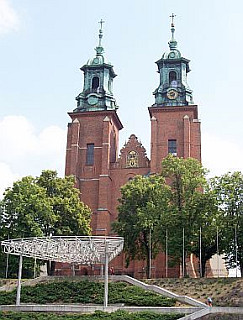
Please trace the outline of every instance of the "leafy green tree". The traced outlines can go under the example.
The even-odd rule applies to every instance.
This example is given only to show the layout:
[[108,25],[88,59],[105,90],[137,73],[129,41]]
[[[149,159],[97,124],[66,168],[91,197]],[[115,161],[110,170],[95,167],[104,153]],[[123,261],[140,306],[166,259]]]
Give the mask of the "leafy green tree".
[[[138,176],[121,189],[122,197],[120,201],[118,220],[114,225],[114,229],[117,233],[125,238],[125,251],[127,255],[127,262],[134,258],[141,259],[147,258],[147,275],[149,278],[150,262],[149,256],[150,252],[150,237],[152,242],[152,250],[154,258],[161,247],[163,251],[168,248],[169,261],[170,265],[184,263],[184,269],[186,275],[186,265],[182,258],[183,254],[183,237],[184,239],[184,254],[185,258],[191,253],[201,257],[202,269],[202,275],[204,275],[206,262],[217,252],[217,245],[216,241],[217,231],[218,212],[217,200],[213,192],[209,189],[206,177],[207,170],[203,168],[200,162],[195,159],[189,158],[185,159],[168,155],[162,162],[162,169],[161,176],[156,175],[148,177],[144,177]],[[199,247],[199,231],[203,229],[203,235],[201,245]]]
[[[29,176],[30,177],[25,177],[21,180],[14,183],[12,188],[9,188],[5,191],[4,198],[1,203],[0,223],[0,234],[1,240],[10,238],[19,238],[33,236],[43,236],[42,227],[42,223],[45,219],[45,217],[51,217],[51,206],[46,199],[45,190],[36,184],[35,179]],[[17,257],[9,255],[8,260],[9,264],[8,273],[11,277],[16,277],[18,270],[18,261]],[[23,270],[23,276],[28,277],[32,275],[33,269],[33,262],[28,259],[24,259]],[[2,253],[1,252],[0,263],[2,272],[5,271],[7,260],[7,255]],[[5,277],[5,274],[1,275]]]
[[[222,252],[222,247],[220,247],[216,237],[220,238],[222,235],[222,229],[218,227],[222,224],[221,213],[218,208],[218,202],[213,191],[208,188],[205,188],[203,193],[198,194],[198,197],[196,205],[198,207],[197,211],[200,212],[196,223],[193,230],[192,235],[190,252],[196,255],[199,259],[198,272],[203,278],[206,274],[206,265],[207,261],[211,259],[214,254]],[[201,267],[200,264],[200,259],[201,261]]]
[[[80,201],[78,189],[74,188],[74,177],[59,178],[55,171],[46,170],[41,173],[40,177],[34,178],[30,176],[24,178],[14,183],[12,188],[9,188],[5,191],[3,200],[1,201],[0,222],[0,239],[29,237],[34,236],[76,235],[85,235],[90,234],[90,222],[91,212],[89,208]],[[48,270],[49,274],[54,270],[54,263]]]
[[90,227],[91,211],[84,203],[80,201],[79,190],[74,187],[75,180],[73,176],[68,176],[64,178],[57,177],[57,171],[45,170],[41,174],[36,180],[37,185],[43,188],[45,191],[46,196],[51,206],[52,214],[51,220],[46,217],[46,223],[44,227],[44,235],[85,235],[90,234],[91,230]]
[[162,169],[161,174],[166,180],[170,188],[170,215],[161,220],[167,221],[166,229],[167,227],[169,242],[169,254],[177,263],[179,259],[184,266],[185,275],[186,273],[186,269],[185,258],[182,262],[183,240],[183,234],[184,236],[184,253],[186,258],[192,250],[191,245],[195,236],[195,230],[199,230],[203,212],[206,213],[206,203],[203,199],[202,193],[207,185],[206,175],[207,171],[198,160],[191,158],[179,158],[170,154],[162,160]]
[[158,232],[160,221],[160,216],[158,213],[158,207],[161,211],[166,210],[168,203],[168,197],[169,187],[165,184],[165,180],[161,177],[153,175],[149,177],[137,176],[121,188],[121,192],[122,196],[120,200],[120,204],[118,208],[119,213],[117,221],[113,224],[113,228],[119,235],[124,237],[124,250],[126,254],[127,266],[132,259],[146,259],[147,264],[146,273],[148,278],[150,277],[151,263],[150,255],[152,250],[153,257],[155,257],[159,247]]
[[211,180],[212,187],[219,202],[220,208],[222,212],[222,224],[221,228],[222,232],[222,235],[220,239],[221,246],[223,246],[226,256],[226,260],[228,267],[240,267],[241,274],[243,277],[243,175],[241,172],[237,172],[231,173],[230,172],[218,177],[216,177]]

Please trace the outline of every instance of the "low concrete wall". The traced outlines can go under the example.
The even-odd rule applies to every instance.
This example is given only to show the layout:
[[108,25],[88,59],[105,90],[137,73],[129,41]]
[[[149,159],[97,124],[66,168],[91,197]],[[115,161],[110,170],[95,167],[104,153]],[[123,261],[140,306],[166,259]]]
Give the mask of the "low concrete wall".
[[188,307],[190,308],[184,307],[123,307],[119,309],[125,310],[129,312],[138,312],[147,311],[159,313],[170,313],[189,314],[200,311],[200,308]]
[[243,314],[243,308],[241,307],[209,307],[207,308],[199,310],[201,311],[194,312],[179,319],[180,320],[189,320],[200,319],[204,316],[212,313],[217,314],[223,313],[224,314]]
[[210,309],[210,313],[217,313],[234,314],[243,314],[243,307],[211,307],[213,308],[208,308]]
[[98,310],[109,312],[114,312],[117,310],[125,310],[129,312],[136,312],[149,311],[161,313],[172,313],[189,314],[200,310],[199,308],[195,308],[191,307],[192,308],[170,307],[145,307],[121,306],[117,305],[109,306],[105,308],[100,305],[88,305],[90,306],[84,305],[73,304],[65,305],[53,305],[55,304],[47,305],[35,305],[21,304],[20,306],[12,305],[4,305],[0,306],[0,311],[28,312],[54,312],[77,313],[93,313]]
[[209,308],[205,309],[201,309],[200,311],[194,312],[189,315],[187,315],[177,320],[190,320],[201,319],[201,317],[202,317],[210,313],[210,312]]
[[93,313],[97,310],[100,310],[108,312],[113,312],[119,309],[116,307],[110,306],[104,309],[104,307],[100,305],[95,306],[79,305],[75,304],[71,305],[53,305],[55,304],[47,305],[39,305],[35,304],[35,305],[22,304],[18,306],[14,305],[4,305],[0,306],[0,311],[4,311],[25,312],[54,312],[85,313]]
[[243,308],[239,307],[215,307],[202,309],[193,307],[188,308],[178,307],[132,307],[115,305],[105,308],[100,305],[85,305],[73,304],[53,305],[55,304],[47,305],[31,305],[23,304],[19,306],[11,305],[4,305],[0,306],[0,311],[25,312],[52,312],[75,313],[93,313],[98,310],[104,311],[109,313],[114,312],[117,310],[125,310],[129,312],[135,312],[150,311],[160,313],[168,313],[187,314],[183,317],[179,320],[189,320],[200,319],[204,316],[211,313],[241,314],[243,314]]

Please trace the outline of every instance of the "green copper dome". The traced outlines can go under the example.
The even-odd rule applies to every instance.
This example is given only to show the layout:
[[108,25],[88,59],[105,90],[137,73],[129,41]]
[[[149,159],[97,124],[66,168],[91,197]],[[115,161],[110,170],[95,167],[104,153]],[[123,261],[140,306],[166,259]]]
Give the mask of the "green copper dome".
[[89,65],[93,65],[95,66],[104,64],[111,65],[111,63],[107,61],[107,60],[104,55],[104,49],[101,45],[101,40],[103,36],[102,29],[100,29],[99,38],[99,45],[95,48],[96,54],[97,55],[93,58],[88,60],[86,65],[91,66]]
[[93,58],[88,60],[86,64],[86,65],[90,66],[93,65],[95,66],[105,64],[111,64],[107,62],[104,56],[97,56]]
[[166,52],[162,55],[162,59],[179,59],[181,58],[181,54],[179,50],[178,49],[174,49],[172,50],[168,51],[170,52]]

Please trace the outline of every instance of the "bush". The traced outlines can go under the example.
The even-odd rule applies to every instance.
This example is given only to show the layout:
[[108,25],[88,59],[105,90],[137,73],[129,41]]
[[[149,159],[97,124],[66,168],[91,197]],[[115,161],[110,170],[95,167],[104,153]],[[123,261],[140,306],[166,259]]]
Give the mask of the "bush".
[[112,313],[108,313],[100,311],[97,311],[93,314],[67,314],[63,315],[47,313],[22,313],[4,312],[0,312],[0,319],[3,320],[98,320],[102,319],[109,320],[173,320],[178,319],[184,315],[177,314],[159,314],[151,312],[129,313],[125,311],[119,310]]
[[[27,286],[23,286],[21,292],[21,303],[35,303],[39,304],[56,303],[81,303],[85,304],[89,303],[94,304],[103,304],[104,296],[104,284],[100,282],[95,282],[84,280],[85,281],[73,282],[66,281],[60,282],[54,282],[38,284],[34,287]],[[159,306],[170,307],[175,305],[175,299],[167,298],[151,292],[148,292],[138,287],[121,282],[109,284],[109,304],[123,303],[127,305],[142,306]],[[14,304],[16,297],[16,290],[9,292],[0,292],[0,304]]]

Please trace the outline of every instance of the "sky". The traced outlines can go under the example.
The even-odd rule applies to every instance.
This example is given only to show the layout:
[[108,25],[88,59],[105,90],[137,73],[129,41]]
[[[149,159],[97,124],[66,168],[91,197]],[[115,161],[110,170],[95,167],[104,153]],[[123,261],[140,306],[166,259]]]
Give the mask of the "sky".
[[229,171],[243,170],[243,108],[241,96],[242,90],[242,68],[243,44],[242,40],[243,20],[243,1],[207,0],[202,1],[192,0],[125,0],[121,1],[107,0],[0,0],[0,167],[0,194],[16,180],[27,175],[37,176],[45,169],[57,170],[61,177],[64,173],[67,123],[71,120],[67,114],[76,108],[75,98],[83,89],[83,75],[79,68],[95,55],[94,49],[98,44],[99,22],[101,18],[105,21],[103,28],[104,35],[103,42],[106,57],[113,65],[117,76],[114,80],[114,94],[119,106],[118,114],[124,126],[120,134],[120,148],[133,132],[136,135],[150,154],[150,123],[148,109],[154,102],[153,91],[159,86],[159,76],[155,62],[167,51],[170,38],[170,15],[175,12],[175,35],[179,49],[184,57],[191,60],[188,82],[193,92],[194,102],[198,105],[202,128],[202,164],[210,170],[210,176],[223,174]]

